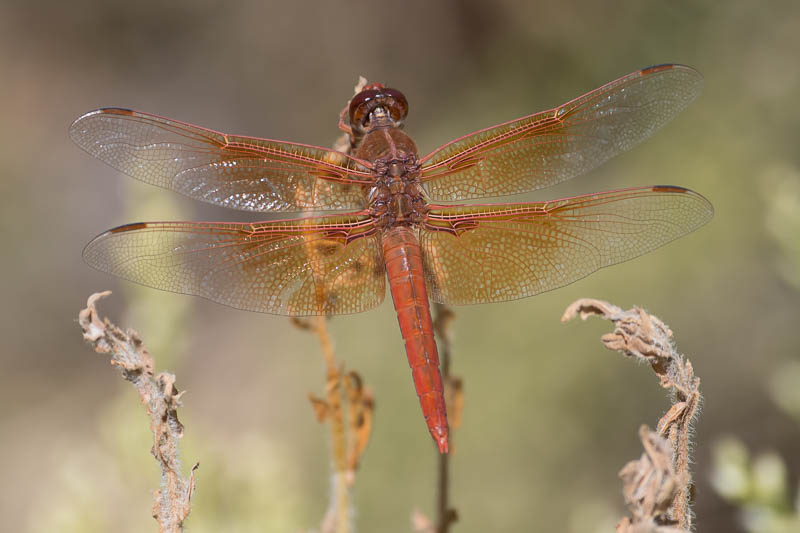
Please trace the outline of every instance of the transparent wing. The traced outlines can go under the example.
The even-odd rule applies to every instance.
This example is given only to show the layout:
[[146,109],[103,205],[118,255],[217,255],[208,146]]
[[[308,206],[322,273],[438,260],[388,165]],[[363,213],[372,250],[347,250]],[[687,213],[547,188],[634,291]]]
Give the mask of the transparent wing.
[[539,203],[472,206],[432,206],[420,234],[430,298],[434,301],[451,305],[505,301],[534,295],[569,284],[601,268],[640,256],[698,228],[710,220],[713,214],[713,207],[704,197],[687,189],[671,186],[657,186],[605,192]]
[[434,201],[451,201],[514,194],[547,187],[582,174],[638,144],[673,118],[693,101],[703,88],[702,76],[690,67],[679,65],[660,65],[634,72],[558,107],[470,134],[444,145],[421,160],[423,186]]
[[369,217],[362,216],[312,218],[251,224],[229,223],[158,222],[129,224],[105,232],[89,243],[84,251],[84,258],[93,267],[141,284],[163,290],[200,296],[225,305],[245,310],[292,316],[344,314],[360,312],[378,305],[385,296],[385,275],[379,238]]
[[247,137],[228,135],[174,120],[125,109],[107,108],[90,112],[77,119],[70,127],[70,135],[75,143],[90,154],[118,170],[144,182],[175,191],[195,199],[226,207],[249,211],[358,210],[365,206],[363,188],[372,182],[367,163],[338,152],[318,147]]

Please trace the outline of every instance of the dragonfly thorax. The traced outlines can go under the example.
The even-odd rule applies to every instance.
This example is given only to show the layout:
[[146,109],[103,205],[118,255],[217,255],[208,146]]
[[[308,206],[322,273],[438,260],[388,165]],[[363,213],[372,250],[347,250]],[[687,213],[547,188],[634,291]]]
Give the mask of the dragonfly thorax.
[[420,223],[424,217],[427,209],[423,190],[419,182],[419,166],[416,161],[416,155],[400,159],[380,159],[375,162],[375,185],[370,189],[367,199],[371,216],[376,219],[376,224],[380,227],[387,227],[397,225],[410,225]]
[[373,182],[366,199],[370,213],[378,227],[384,228],[399,225],[411,225],[421,223],[427,211],[425,197],[419,180],[420,172],[416,146],[411,138],[399,128],[389,122],[385,124],[372,124],[368,132],[359,142],[356,151],[356,157],[372,163]]

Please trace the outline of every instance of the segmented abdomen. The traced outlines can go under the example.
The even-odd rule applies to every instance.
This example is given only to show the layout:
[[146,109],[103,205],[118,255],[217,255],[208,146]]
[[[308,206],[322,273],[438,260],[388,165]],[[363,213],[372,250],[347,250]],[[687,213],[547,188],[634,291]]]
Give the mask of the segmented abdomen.
[[383,246],[386,269],[393,300],[420,404],[429,430],[442,453],[448,453],[448,429],[442,383],[437,349],[434,338],[433,326],[426,289],[420,245],[417,236],[411,228],[404,226],[398,226],[387,230],[383,237]]

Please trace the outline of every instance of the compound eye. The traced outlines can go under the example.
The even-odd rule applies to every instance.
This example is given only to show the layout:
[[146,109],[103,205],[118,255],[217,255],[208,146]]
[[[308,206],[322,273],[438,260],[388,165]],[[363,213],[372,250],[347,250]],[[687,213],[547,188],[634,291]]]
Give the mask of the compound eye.
[[357,127],[363,127],[365,121],[368,117],[369,113],[376,108],[375,99],[381,95],[381,89],[369,89],[362,91],[353,97],[350,104],[349,113],[351,125]]
[[367,87],[376,87],[367,89],[362,91],[352,98],[350,105],[349,112],[351,126],[363,130],[366,128],[366,124],[372,111],[379,107],[386,109],[392,119],[397,122],[401,121],[406,117],[408,110],[408,104],[404,95],[399,91],[395,89],[381,87],[377,87],[380,84],[374,84]]
[[408,103],[406,97],[399,90],[388,88],[383,90],[387,98],[387,105],[393,120],[398,121],[402,121],[407,116],[408,110]]

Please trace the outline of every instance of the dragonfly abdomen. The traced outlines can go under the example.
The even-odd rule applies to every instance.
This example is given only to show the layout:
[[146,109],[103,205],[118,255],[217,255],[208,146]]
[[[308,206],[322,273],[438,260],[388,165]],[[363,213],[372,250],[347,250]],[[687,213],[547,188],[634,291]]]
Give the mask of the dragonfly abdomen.
[[383,249],[388,278],[393,300],[420,404],[429,430],[442,453],[448,453],[448,428],[440,367],[425,283],[420,244],[414,231],[409,226],[396,226],[386,231],[383,237]]

